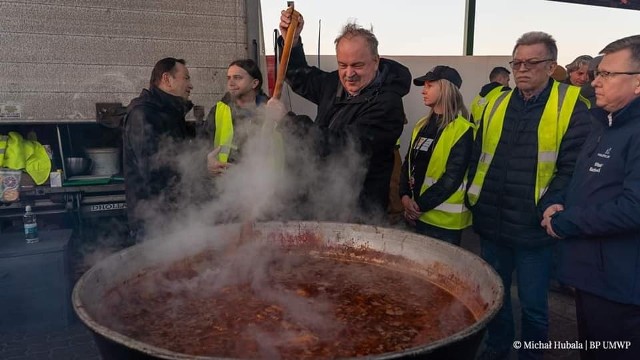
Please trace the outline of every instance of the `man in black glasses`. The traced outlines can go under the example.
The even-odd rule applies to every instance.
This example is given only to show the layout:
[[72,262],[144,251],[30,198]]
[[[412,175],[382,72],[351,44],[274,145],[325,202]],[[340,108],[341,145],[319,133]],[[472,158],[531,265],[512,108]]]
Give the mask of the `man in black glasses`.
[[613,41],[600,52],[604,55],[596,70],[593,82],[597,108],[590,110],[597,121],[577,161],[575,171],[568,187],[553,192],[544,199],[543,205],[559,211],[545,214],[542,224],[550,235],[560,239],[561,258],[559,276],[562,281],[576,288],[576,310],[580,340],[592,342],[622,341],[617,351],[592,349],[581,354],[581,359],[640,359],[640,34]]
[[[469,171],[467,201],[473,215],[473,228],[480,235],[482,256],[499,273],[505,288],[504,306],[489,325],[485,351],[480,357],[484,359],[505,359],[509,354],[515,335],[510,292],[514,270],[517,277],[518,293],[521,305],[522,344],[546,342],[548,338],[548,303],[547,298],[554,240],[540,225],[544,209],[540,207],[549,191],[564,188],[570,180],[578,153],[590,129],[590,123],[586,105],[579,95],[580,88],[560,83],[550,78],[557,64],[557,48],[555,40],[548,34],[541,32],[530,32],[521,36],[514,47],[511,65],[516,86],[514,90],[500,93],[487,104],[480,122]],[[520,359],[542,359],[543,351],[522,345]]]

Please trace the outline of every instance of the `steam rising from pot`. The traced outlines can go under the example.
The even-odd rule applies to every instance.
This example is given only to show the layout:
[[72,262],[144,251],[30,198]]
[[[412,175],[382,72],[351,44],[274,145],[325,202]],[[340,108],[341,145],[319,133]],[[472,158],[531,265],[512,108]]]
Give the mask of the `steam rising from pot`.
[[[164,244],[145,256],[171,262],[197,254],[205,248],[213,248],[222,251],[237,238],[241,222],[248,219],[257,221],[299,219],[349,221],[357,216],[357,202],[364,174],[364,160],[358,153],[353,143],[348,143],[344,150],[321,160],[312,147],[312,141],[307,137],[284,136],[284,156],[278,154],[282,147],[277,140],[281,135],[273,122],[259,120],[267,117],[260,108],[254,122],[264,124],[253,128],[241,150],[239,161],[231,165],[222,176],[212,177],[206,172],[206,156],[213,148],[212,139],[198,139],[180,144],[165,138],[153,158],[154,167],[171,167],[180,174],[172,186],[157,199],[141,203],[137,210],[138,215],[146,221],[146,241]],[[257,238],[228,254],[216,268],[205,267],[194,269],[198,272],[193,278],[177,280],[166,279],[153,285],[169,292],[193,291],[214,296],[228,286],[249,284],[252,291],[267,302],[275,304],[295,323],[311,325],[323,334],[337,334],[341,326],[330,321],[331,306],[320,299],[310,300],[297,294],[272,288],[268,280],[268,267],[275,261],[282,261],[294,271],[296,266],[294,258],[282,256],[282,250]],[[277,346],[299,335],[283,333],[277,335],[259,336],[264,330],[249,326],[245,329],[247,336],[260,339],[260,353],[269,358],[277,358]],[[182,305],[177,302],[169,305],[177,312]],[[222,230],[220,224],[231,224]]]

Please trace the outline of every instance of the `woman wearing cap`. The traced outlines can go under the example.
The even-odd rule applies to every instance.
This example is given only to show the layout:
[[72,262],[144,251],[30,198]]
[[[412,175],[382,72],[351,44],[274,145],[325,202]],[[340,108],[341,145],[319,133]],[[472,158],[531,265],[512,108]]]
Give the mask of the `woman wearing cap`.
[[414,79],[414,85],[423,87],[422,93],[425,105],[432,108],[427,115],[418,121],[413,131],[410,146],[403,163],[400,190],[400,194],[405,211],[405,218],[419,233],[459,245],[461,237],[462,230],[471,224],[471,214],[464,204],[464,180],[471,155],[473,143],[473,126],[468,120],[468,111],[463,102],[463,98],[459,90],[462,80],[458,72],[453,68],[446,66],[437,66],[423,76]]

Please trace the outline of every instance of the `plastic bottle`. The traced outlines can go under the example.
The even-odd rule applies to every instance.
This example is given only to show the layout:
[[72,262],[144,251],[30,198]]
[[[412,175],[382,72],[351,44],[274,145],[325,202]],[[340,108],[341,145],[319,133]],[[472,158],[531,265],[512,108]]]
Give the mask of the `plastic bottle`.
[[25,209],[25,213],[23,217],[25,237],[27,243],[35,243],[39,241],[38,230],[37,226],[36,215],[33,213],[30,205],[27,205]]

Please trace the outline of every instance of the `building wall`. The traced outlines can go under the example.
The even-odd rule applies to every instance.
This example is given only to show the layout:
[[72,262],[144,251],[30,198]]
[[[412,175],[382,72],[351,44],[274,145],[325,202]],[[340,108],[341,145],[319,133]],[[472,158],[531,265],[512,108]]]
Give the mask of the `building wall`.
[[120,102],[125,105],[147,87],[152,68],[157,60],[168,56],[186,59],[193,83],[192,101],[207,108],[222,95],[225,87],[227,65],[234,59],[248,56],[247,35],[247,3],[259,6],[259,1],[231,0],[191,0],[187,1],[161,0],[45,0],[22,2],[0,1],[0,108],[0,124],[12,121],[44,122],[91,121],[95,119],[95,102]]

